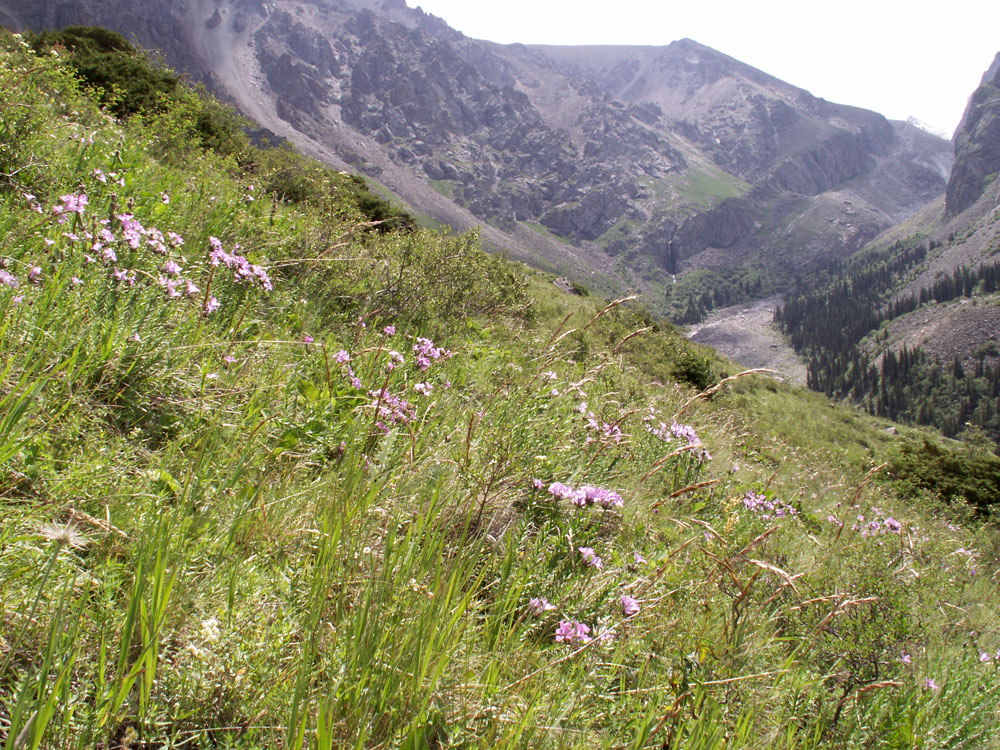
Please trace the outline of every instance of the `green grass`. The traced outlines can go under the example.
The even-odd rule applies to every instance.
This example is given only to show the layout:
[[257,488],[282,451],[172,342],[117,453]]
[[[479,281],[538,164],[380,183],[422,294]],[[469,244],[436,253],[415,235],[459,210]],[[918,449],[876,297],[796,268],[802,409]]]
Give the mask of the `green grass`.
[[[60,65],[7,41],[0,55],[0,144],[7,169],[0,195],[0,257],[17,286],[0,285],[0,740],[5,748],[179,747],[648,748],[997,747],[997,662],[979,659],[1000,649],[995,613],[996,530],[930,497],[905,495],[866,472],[880,463],[892,440],[857,414],[753,375],[702,399],[691,383],[729,368],[638,308],[565,293],[480,250],[477,236],[415,231],[368,232],[347,205],[266,200],[248,189],[262,177],[231,157],[203,151],[170,112],[119,123],[96,110]],[[182,235],[183,247],[129,247],[118,215],[127,210],[145,227]],[[212,237],[267,271],[273,290],[212,262]],[[615,491],[623,505],[581,507],[548,491],[554,482]],[[51,207],[83,191],[90,203],[61,225]],[[556,641],[561,624],[585,623],[594,641]],[[115,237],[96,251],[84,233],[99,234],[104,218]],[[169,296],[167,260],[181,266],[178,297]],[[698,432],[701,446],[669,431],[674,419]],[[768,502],[797,509],[781,518],[765,511]],[[134,286],[114,277],[115,269],[135,272]],[[590,566],[580,548],[592,548],[603,566]],[[638,613],[625,615],[623,596],[637,600]]]

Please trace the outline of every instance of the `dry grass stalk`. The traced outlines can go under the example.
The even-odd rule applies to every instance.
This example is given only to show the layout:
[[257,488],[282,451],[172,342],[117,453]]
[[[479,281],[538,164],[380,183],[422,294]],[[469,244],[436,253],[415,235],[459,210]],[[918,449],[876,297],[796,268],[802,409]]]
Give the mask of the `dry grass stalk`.
[[653,326],[649,326],[640,329],[629,334],[620,341],[612,350],[611,354],[613,355],[617,354],[620,348],[631,339],[642,334],[653,330]]
[[675,491],[668,496],[654,503],[649,509],[656,509],[665,503],[669,500],[674,499],[684,494],[709,486],[716,484],[722,481],[720,478],[708,480],[690,485]]
[[582,330],[585,331],[599,319],[606,314],[622,304],[638,299],[640,295],[633,295],[615,300],[610,303],[603,309],[594,316],[591,320]]
[[678,411],[674,416],[675,420],[679,418],[690,406],[700,399],[705,398],[709,398],[719,391],[722,387],[731,382],[746,376],[754,374],[768,373],[776,375],[781,374],[776,371],[768,368],[756,368],[741,372],[723,379],[713,386],[699,393],[687,401]]

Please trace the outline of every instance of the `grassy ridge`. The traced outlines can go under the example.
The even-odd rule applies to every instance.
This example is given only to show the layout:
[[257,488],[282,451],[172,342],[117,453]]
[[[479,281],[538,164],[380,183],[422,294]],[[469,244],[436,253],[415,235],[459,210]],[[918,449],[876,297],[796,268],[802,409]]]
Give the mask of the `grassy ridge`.
[[867,419],[755,375],[733,380],[710,399],[696,396],[726,368],[631,306],[554,292],[547,280],[480,251],[477,237],[418,231],[373,232],[355,192],[307,181],[312,199],[298,202],[265,192],[274,168],[204,147],[185,110],[171,107],[118,122],[95,108],[58,57],[40,57],[13,38],[0,55],[0,258],[0,714],[3,747],[783,747],[991,747],[997,722],[996,536],[929,497],[899,496],[878,470],[894,444]]

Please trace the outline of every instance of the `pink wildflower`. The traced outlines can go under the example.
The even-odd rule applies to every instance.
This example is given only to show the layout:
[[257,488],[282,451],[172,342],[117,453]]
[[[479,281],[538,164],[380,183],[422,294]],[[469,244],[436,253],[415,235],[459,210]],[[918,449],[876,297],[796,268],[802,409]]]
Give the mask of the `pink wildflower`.
[[585,547],[578,547],[578,550],[582,556],[586,565],[593,567],[599,570],[603,569],[603,562],[600,557],[595,554],[593,548]]
[[529,604],[529,610],[533,615],[538,616],[547,611],[554,610],[556,607],[544,598],[535,597],[530,599]]
[[569,621],[562,621],[557,628],[555,634],[555,641],[560,642],[570,643],[579,642],[585,644],[591,642],[590,631],[590,627],[585,624],[575,620]]
[[640,611],[640,605],[636,599],[627,595],[623,595],[621,598],[622,609],[625,616],[632,616],[636,614]]
[[18,279],[5,269],[0,268],[0,284],[8,287],[12,289],[17,289],[19,285]]

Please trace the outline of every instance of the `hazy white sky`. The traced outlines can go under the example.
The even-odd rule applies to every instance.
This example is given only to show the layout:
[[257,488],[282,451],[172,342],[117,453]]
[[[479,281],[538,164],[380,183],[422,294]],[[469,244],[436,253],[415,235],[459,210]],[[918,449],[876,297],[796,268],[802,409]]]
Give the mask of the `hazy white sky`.
[[1000,48],[1000,0],[951,0],[947,2],[884,0],[683,0],[407,0],[408,5],[438,16],[468,36],[505,43],[664,45],[679,38],[689,37],[828,100],[873,109],[894,120],[913,116],[950,138],[961,117],[968,98]]

